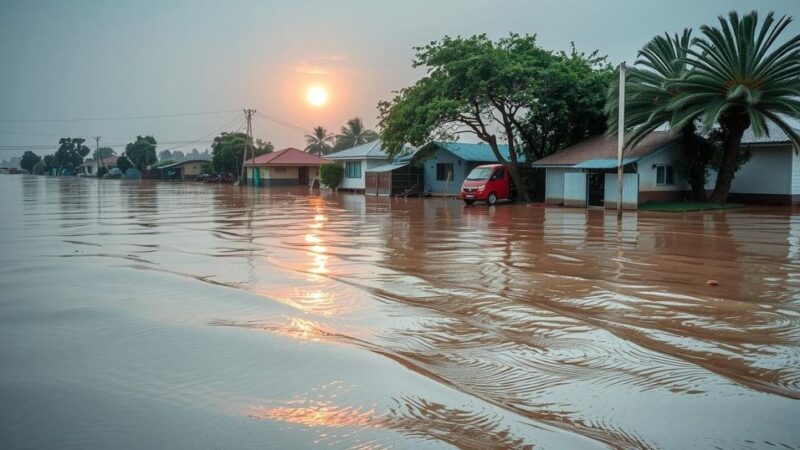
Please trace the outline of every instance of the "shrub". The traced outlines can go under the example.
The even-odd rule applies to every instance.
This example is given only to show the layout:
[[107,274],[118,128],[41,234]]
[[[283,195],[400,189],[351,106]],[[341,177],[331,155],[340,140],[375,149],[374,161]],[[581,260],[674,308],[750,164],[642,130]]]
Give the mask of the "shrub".
[[322,184],[332,189],[336,189],[341,182],[344,174],[344,170],[342,166],[334,163],[325,164],[320,167],[320,176]]

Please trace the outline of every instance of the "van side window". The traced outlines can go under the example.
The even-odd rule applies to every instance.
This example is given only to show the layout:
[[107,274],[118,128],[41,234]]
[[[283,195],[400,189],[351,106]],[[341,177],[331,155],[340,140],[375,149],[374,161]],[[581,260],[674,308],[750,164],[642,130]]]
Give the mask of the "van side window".
[[502,169],[498,169],[494,174],[492,178],[495,180],[499,180],[503,179],[504,175],[504,170]]

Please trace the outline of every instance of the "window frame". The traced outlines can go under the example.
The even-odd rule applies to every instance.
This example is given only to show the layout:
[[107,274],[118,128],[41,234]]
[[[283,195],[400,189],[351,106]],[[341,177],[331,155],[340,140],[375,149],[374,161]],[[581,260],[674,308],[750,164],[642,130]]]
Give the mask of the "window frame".
[[350,179],[362,179],[362,166],[361,161],[345,161],[345,178]]
[[[670,164],[655,164],[655,170],[656,174],[655,175],[656,186],[675,186],[675,174],[674,167]],[[659,171],[663,171],[662,175],[663,179],[659,181]]]
[[[454,171],[455,165],[451,162],[443,162],[441,163],[436,163],[436,181],[441,181],[445,182],[454,181],[454,175],[455,177]],[[443,173],[440,169],[440,167],[444,168]],[[449,172],[448,174],[447,167],[449,165]]]

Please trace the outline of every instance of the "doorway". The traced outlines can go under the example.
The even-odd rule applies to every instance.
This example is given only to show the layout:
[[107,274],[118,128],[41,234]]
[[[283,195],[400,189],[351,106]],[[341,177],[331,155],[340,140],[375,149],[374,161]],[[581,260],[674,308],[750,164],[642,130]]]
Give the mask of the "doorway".
[[605,173],[597,171],[592,171],[587,174],[588,206],[597,206],[601,207],[604,206],[605,182]]
[[301,185],[308,185],[309,183],[309,172],[308,167],[299,167],[298,170],[298,184]]

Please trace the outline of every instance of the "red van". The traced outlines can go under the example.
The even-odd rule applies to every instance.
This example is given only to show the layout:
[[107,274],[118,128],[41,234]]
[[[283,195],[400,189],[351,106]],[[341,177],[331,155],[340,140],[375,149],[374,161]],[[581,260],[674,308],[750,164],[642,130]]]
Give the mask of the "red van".
[[495,205],[498,200],[506,199],[510,200],[516,198],[516,191],[507,167],[502,164],[490,164],[476,167],[471,171],[462,185],[461,192],[461,197],[467,205],[471,205],[478,201],[484,201],[489,205]]

